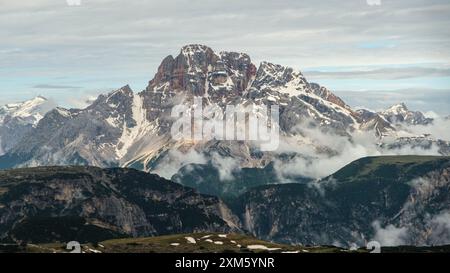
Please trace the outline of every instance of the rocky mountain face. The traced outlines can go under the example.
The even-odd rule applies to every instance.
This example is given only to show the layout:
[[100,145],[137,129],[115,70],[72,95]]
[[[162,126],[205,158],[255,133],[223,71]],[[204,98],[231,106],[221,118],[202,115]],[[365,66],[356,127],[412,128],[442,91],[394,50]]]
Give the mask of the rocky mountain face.
[[4,154],[14,147],[22,137],[30,133],[37,124],[49,110],[53,107],[52,103],[43,97],[37,97],[33,99],[22,103],[8,104],[4,106],[0,106],[0,155]]
[[404,123],[408,125],[425,125],[429,124],[433,122],[433,118],[427,118],[423,113],[416,111],[410,111],[404,103],[402,103],[393,106],[386,110],[380,113],[383,117],[391,123],[394,124],[400,123]]
[[0,171],[0,237],[2,241],[52,242],[57,241],[65,242],[75,240],[90,242],[119,237],[152,236],[166,234],[208,231],[227,232],[238,230],[238,222],[219,198],[199,194],[194,190],[166,180],[154,175],[130,169],[102,169],[91,167],[40,167],[28,169],[18,169],[7,171]]
[[229,52],[225,52],[215,53],[211,48],[201,45],[189,45],[182,48],[180,53],[175,59],[171,56],[166,57],[161,64],[153,80],[150,81],[146,91],[149,92],[182,92],[185,94],[196,96],[208,96],[215,100],[222,97],[238,96],[241,97],[256,73],[256,67],[252,64],[249,56],[243,53]]
[[[253,185],[242,185],[243,195],[227,197],[226,204],[217,197],[202,194],[154,175],[130,169],[102,169],[90,167],[45,167],[0,171],[0,234],[2,241],[42,243],[71,241],[75,239],[82,242],[96,242],[112,238],[152,236],[194,232],[240,232],[249,233],[260,239],[281,243],[309,245],[365,246],[371,240],[379,241],[383,246],[398,245],[437,245],[450,244],[450,158],[430,156],[391,156],[363,158],[348,165],[329,177],[316,181],[308,181],[286,184],[260,184],[257,179],[271,179],[260,170],[247,170],[241,177],[254,177],[245,181]],[[202,191],[220,192],[224,190],[202,185]],[[214,175],[212,170],[204,176]]]
[[33,132],[22,138],[15,147],[11,149],[2,164],[7,167],[13,167],[14,163],[8,165],[8,162],[18,161],[27,166],[66,165],[88,165],[104,167],[118,166],[118,156],[122,150],[121,138],[126,135],[126,131],[137,126],[136,120],[133,112],[136,101],[134,94],[129,87],[125,87],[105,95],[99,96],[93,104],[84,109],[70,109],[56,108],[49,112],[36,126]]
[[360,116],[363,121],[361,128],[367,131],[374,131],[378,137],[389,136],[395,134],[396,130],[393,124],[388,121],[384,116],[374,112],[364,109],[360,109],[356,111]]
[[240,217],[244,227],[257,237],[280,242],[316,245],[330,244],[339,245],[365,245],[368,241],[376,240],[385,245],[437,245],[450,243],[449,215],[450,211],[450,158],[444,157],[395,156],[397,157],[370,157],[355,161],[329,177],[313,183],[269,185],[253,189],[241,196],[234,210]]
[[431,132],[433,131],[431,128],[429,133],[421,134],[414,133],[414,127],[433,127],[435,120],[425,116],[422,112],[416,111],[410,111],[404,103],[400,103],[392,106],[386,110],[378,112],[374,112],[366,109],[360,109],[356,111],[364,121],[360,128],[364,130],[374,131],[381,140],[379,144],[381,150],[388,151],[399,151],[403,150],[407,151],[416,150],[429,151],[436,150],[438,154],[445,155],[449,155],[450,147],[450,143],[448,140],[435,138]]
[[[317,160],[317,154],[321,157],[337,156],[343,153],[326,141],[318,144],[318,133],[339,138],[346,138],[349,143],[356,143],[354,134],[368,133],[378,137],[372,144],[377,146],[377,154],[392,150],[397,154],[411,146],[423,150],[438,147],[436,152],[447,156],[450,145],[448,141],[409,134],[405,135],[393,122],[401,121],[410,124],[424,124],[431,121],[419,113],[398,107],[382,113],[355,111],[341,99],[324,87],[307,81],[302,73],[292,68],[265,62],[256,67],[247,54],[234,52],[215,52],[205,45],[189,45],[182,48],[178,56],[165,58],[145,90],[135,94],[128,85],[106,95],[102,95],[86,109],[70,109],[56,108],[48,113],[21,138],[14,138],[16,143],[9,144],[5,155],[0,157],[0,168],[58,165],[91,165],[101,167],[130,167],[160,174],[167,178],[177,173],[180,168],[189,164],[206,164],[216,154],[227,161],[234,160],[242,168],[263,168],[275,161],[291,161],[298,157],[308,160]],[[199,140],[174,140],[169,131],[175,119],[170,114],[175,105],[193,103],[195,97],[201,97],[202,106],[215,105],[223,109],[228,105],[278,105],[280,112],[279,122],[281,147],[277,151],[263,152],[257,143],[249,141]],[[247,126],[242,121],[240,127]],[[191,154],[199,154],[192,159]],[[169,174],[168,169],[173,169]]]

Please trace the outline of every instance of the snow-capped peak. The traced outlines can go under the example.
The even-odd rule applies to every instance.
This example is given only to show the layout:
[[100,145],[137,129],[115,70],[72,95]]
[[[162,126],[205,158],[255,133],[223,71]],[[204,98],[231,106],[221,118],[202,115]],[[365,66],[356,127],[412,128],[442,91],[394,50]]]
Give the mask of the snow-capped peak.
[[30,100],[18,103],[8,104],[0,108],[0,123],[3,122],[6,117],[13,118],[20,118],[23,122],[31,124],[36,125],[39,121],[47,112],[53,108],[53,104],[45,98],[41,96],[38,96]]
[[407,107],[404,103],[398,103],[400,104],[396,104],[388,108],[384,113],[388,113],[396,115],[397,114],[404,114],[408,112],[409,111]]
[[425,125],[429,124],[433,122],[433,118],[427,118],[422,112],[418,111],[410,111],[407,106],[403,102],[398,104],[394,105],[382,112],[380,114],[390,122],[394,124],[401,123],[405,123],[411,125]]
[[212,51],[212,49],[205,45],[197,44],[191,44],[189,45],[183,46],[181,50],[181,53],[186,56],[189,55],[200,52]]
[[286,93],[292,96],[298,95],[307,88],[307,82],[301,72],[293,69],[293,68],[271,63],[267,62],[262,62],[257,72],[256,78],[252,86],[260,90],[269,89],[282,93]]
[[114,91],[110,92],[108,96],[110,97],[120,93],[123,94],[129,95],[133,94],[133,92],[129,85],[126,85]]

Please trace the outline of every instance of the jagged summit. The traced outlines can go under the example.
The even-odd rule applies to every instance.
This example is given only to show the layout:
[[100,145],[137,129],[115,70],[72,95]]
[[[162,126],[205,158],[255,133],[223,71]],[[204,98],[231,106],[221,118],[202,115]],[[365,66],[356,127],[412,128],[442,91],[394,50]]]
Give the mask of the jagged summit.
[[188,95],[203,96],[221,97],[223,92],[238,94],[242,94],[247,87],[251,79],[256,74],[256,68],[251,62],[250,57],[246,54],[231,52],[224,52],[217,54],[209,47],[202,45],[195,44],[182,47],[178,56],[174,58],[170,55],[164,59],[158,69],[157,73],[151,81],[146,89],[147,92],[170,92],[174,93],[183,92]]
[[383,112],[387,113],[391,113],[395,114],[408,112],[409,111],[408,108],[404,102],[393,105]]
[[47,112],[51,110],[54,106],[52,102],[41,96],[38,96],[30,100],[18,103],[12,103],[4,106],[0,106],[0,155],[8,151],[17,144],[22,137],[32,131]]
[[297,95],[301,92],[304,92],[307,86],[307,82],[303,75],[302,75],[300,71],[296,71],[292,68],[264,61],[261,63],[256,76],[257,79],[252,86],[252,87],[263,90],[268,89],[274,89],[282,93],[286,93],[290,95]]
[[181,53],[184,54],[195,54],[201,52],[205,53],[206,52],[213,52],[213,50],[209,47],[205,45],[199,44],[190,44],[183,46],[181,49]]
[[426,125],[432,123],[433,119],[427,117],[422,113],[418,111],[410,111],[405,103],[400,103],[390,107],[386,110],[381,112],[380,114],[391,123],[403,123],[409,125]]
[[297,96],[301,95],[312,96],[314,100],[322,99],[350,111],[350,108],[342,100],[327,89],[315,83],[309,83],[301,72],[293,68],[264,61],[257,67],[252,62],[248,54],[229,51],[215,52],[208,46],[196,44],[183,46],[178,56],[174,58],[170,55],[163,60],[156,74],[146,89],[147,93],[155,92],[180,93],[190,95],[207,97],[214,101],[221,101],[225,98],[233,99],[245,97],[250,90],[251,96],[255,96],[255,92],[269,92],[273,98],[284,96]]
[[110,91],[106,96],[104,95],[100,95],[109,98],[119,95],[122,95],[129,96],[133,94],[133,91],[129,85],[126,85],[118,89]]
[[11,118],[15,117],[24,119],[34,124],[38,122],[41,117],[49,110],[51,110],[47,108],[51,107],[50,102],[46,98],[41,96],[37,96],[37,97],[23,102],[17,103],[6,104],[5,106],[0,106],[0,120],[2,117],[4,118],[9,116]]

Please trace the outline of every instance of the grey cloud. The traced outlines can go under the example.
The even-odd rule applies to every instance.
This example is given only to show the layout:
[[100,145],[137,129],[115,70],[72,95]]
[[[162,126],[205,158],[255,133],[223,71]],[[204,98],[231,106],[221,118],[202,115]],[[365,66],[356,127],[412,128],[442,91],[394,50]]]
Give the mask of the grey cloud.
[[389,225],[383,228],[381,226],[379,221],[375,221],[372,225],[375,231],[374,240],[378,242],[383,246],[395,246],[404,245],[407,241],[409,236],[408,232],[408,228],[404,227],[396,227],[393,225]]
[[415,67],[405,67],[403,68],[384,68],[372,70],[363,70],[341,71],[309,71],[303,73],[310,79],[367,79],[390,80],[407,79],[411,78],[430,77],[450,77],[450,68],[437,68]]
[[[40,0],[36,4],[5,2],[2,6],[0,23],[4,26],[0,31],[1,37],[8,37],[3,47],[19,47],[28,52],[42,52],[36,58],[48,58],[47,63],[57,65],[75,60],[78,65],[94,64],[96,69],[100,63],[127,68],[134,64],[147,65],[148,69],[157,69],[149,63],[158,63],[164,56],[177,51],[179,47],[187,43],[201,42],[218,49],[247,51],[258,61],[267,59],[299,67],[331,64],[364,63],[369,59],[373,62],[397,62],[416,61],[423,56],[435,61],[450,60],[447,48],[450,19],[443,16],[449,9],[450,4],[445,1],[384,1],[380,7],[369,7],[365,0],[343,1],[232,1],[224,2],[199,0],[157,1],[91,1],[85,0],[80,8],[66,7],[65,0],[55,1]],[[357,43],[387,40],[402,45],[397,48],[364,49],[355,47]]]
[[[152,77],[164,56],[177,54],[181,46],[191,43],[207,44],[216,50],[234,50],[248,53],[256,63],[265,60],[298,68],[328,66],[358,66],[367,65],[437,63],[450,64],[450,3],[446,0],[384,0],[380,6],[368,6],[365,0],[344,1],[340,0],[306,1],[288,0],[273,1],[251,0],[246,1],[234,0],[229,1],[191,0],[159,1],[82,0],[81,7],[68,7],[65,0],[10,1],[0,0],[0,36],[2,40],[0,51],[12,53],[0,54],[0,78],[10,79],[13,73],[15,82],[27,77],[45,74],[47,78],[65,77],[70,78],[102,78],[112,82],[120,81],[129,82],[139,90],[145,89],[144,84]],[[387,43],[393,46],[368,48],[360,45],[367,43]],[[83,83],[83,87],[93,89],[93,83]],[[10,91],[0,87],[1,94]]]
[[400,102],[404,103],[412,110],[420,111],[424,112],[433,111],[440,115],[445,116],[449,114],[450,90],[442,89],[434,89],[430,87],[423,87],[425,88],[411,89],[389,90],[366,90],[362,91],[346,90],[338,90],[334,92],[350,105],[355,108],[367,108],[375,110],[382,110]]
[[38,89],[78,89],[82,87],[74,86],[59,85],[45,84],[37,84],[39,85],[34,85],[33,88]]

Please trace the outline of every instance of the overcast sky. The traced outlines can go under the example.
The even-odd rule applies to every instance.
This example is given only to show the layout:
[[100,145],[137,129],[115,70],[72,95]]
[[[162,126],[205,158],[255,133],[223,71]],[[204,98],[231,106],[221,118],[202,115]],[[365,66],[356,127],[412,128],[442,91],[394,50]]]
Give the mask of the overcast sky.
[[136,91],[141,91],[153,76],[161,60],[168,55],[176,55],[183,45],[193,43],[205,44],[217,51],[223,50],[247,52],[256,64],[264,60],[294,67],[301,70],[309,80],[317,82],[336,92],[352,105],[379,109],[401,100],[419,110],[450,114],[450,0],[383,0],[377,5],[379,0],[274,0],[270,1],[256,0],[166,0],[162,1],[136,0],[81,0],[81,6],[69,6],[66,0],[0,0],[0,104],[27,99],[37,95],[46,96],[65,106],[79,106],[82,99],[129,84]]

